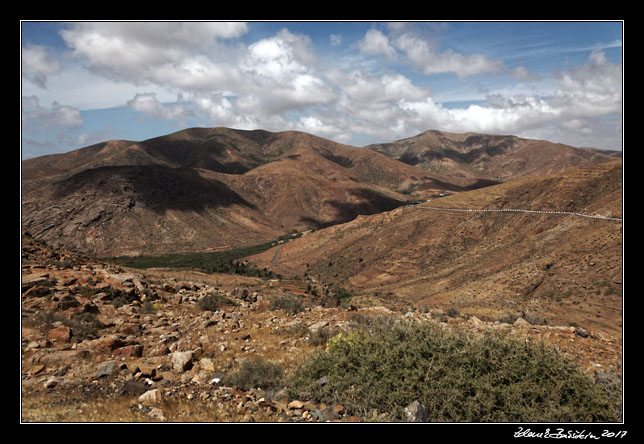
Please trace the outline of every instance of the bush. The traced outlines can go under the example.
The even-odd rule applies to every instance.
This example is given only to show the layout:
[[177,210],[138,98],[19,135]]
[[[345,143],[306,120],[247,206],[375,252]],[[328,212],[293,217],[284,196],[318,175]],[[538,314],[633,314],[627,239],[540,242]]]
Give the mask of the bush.
[[126,292],[113,287],[109,287],[107,291],[109,300],[111,298],[111,304],[118,308],[131,303],[140,299],[135,290],[130,290]]
[[520,315],[509,313],[505,315],[500,317],[499,317],[498,321],[502,323],[513,324],[518,320],[519,316]]
[[255,358],[244,360],[241,364],[240,368],[231,374],[224,377],[222,383],[228,386],[234,386],[245,390],[249,390],[253,388],[258,388],[267,390],[279,388],[283,382],[283,370],[281,365],[267,360],[263,358]]
[[71,328],[73,336],[80,340],[91,339],[95,339],[99,337],[99,330],[106,327],[106,325],[96,318],[95,314],[86,312],[87,313],[80,313],[72,317],[70,321],[66,324]]
[[457,308],[448,308],[445,313],[448,316],[454,318],[454,317],[458,317],[460,314]]
[[212,293],[201,298],[198,303],[199,307],[204,311],[215,311],[219,310],[222,306],[237,306],[238,304],[233,301],[225,296],[216,293]]
[[323,345],[327,344],[328,340],[335,336],[338,333],[336,329],[328,328],[321,328],[314,331],[310,331],[309,336],[309,343],[317,347]]
[[[621,420],[618,415],[620,400],[611,391],[603,389],[570,362],[542,344],[538,345],[523,343],[497,333],[475,338],[464,333],[445,332],[435,326],[410,323],[398,323],[390,326],[375,327],[370,330],[357,330],[346,336],[338,336],[329,341],[326,351],[320,351],[295,371],[289,387],[289,396],[300,399],[308,399],[329,404],[343,404],[348,414],[367,417],[375,410],[387,414],[391,421],[404,421],[404,407],[417,400],[428,410],[428,422],[613,422]],[[318,382],[322,377],[328,382],[323,385]]]
[[146,300],[142,307],[138,310],[139,314],[154,314],[157,310],[153,303],[148,300]]
[[318,301],[321,306],[328,307],[336,307],[347,306],[350,298],[354,296],[352,292],[342,287],[334,286],[324,291],[325,293]]
[[296,314],[304,311],[304,306],[301,300],[295,296],[288,294],[275,297],[271,302],[270,309],[273,310],[283,310],[290,314]]

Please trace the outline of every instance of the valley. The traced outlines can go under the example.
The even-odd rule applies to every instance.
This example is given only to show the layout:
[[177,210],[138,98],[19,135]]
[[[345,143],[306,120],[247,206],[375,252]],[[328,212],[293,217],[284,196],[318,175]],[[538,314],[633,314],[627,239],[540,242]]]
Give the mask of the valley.
[[21,214],[22,416],[27,421],[350,422],[406,420],[391,411],[366,412],[344,403],[295,398],[283,382],[253,388],[233,379],[249,362],[278,363],[284,375],[292,375],[302,363],[341,339],[385,319],[421,324],[478,337],[499,335],[553,348],[598,383],[618,386],[623,370],[623,160],[608,153],[513,137],[429,131],[409,139],[359,149],[300,132],[243,131],[225,128],[194,128],[144,141],[110,141],[63,154],[22,161]]

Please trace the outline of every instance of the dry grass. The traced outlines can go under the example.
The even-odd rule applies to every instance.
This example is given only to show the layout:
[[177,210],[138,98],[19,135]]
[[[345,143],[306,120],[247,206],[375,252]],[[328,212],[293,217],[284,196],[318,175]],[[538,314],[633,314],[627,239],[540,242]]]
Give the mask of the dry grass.
[[[26,397],[22,400],[22,411],[21,420],[25,423],[134,423],[163,422],[153,418],[138,408],[138,400],[134,397],[124,397],[102,400],[90,400],[82,401],[71,398],[64,399],[57,395],[45,394]],[[273,422],[277,419],[268,411],[259,409],[251,411],[240,408],[238,404],[182,399],[174,399],[160,403],[156,406],[162,410],[166,422],[194,422],[198,423],[217,422]]]
[[22,422],[141,422],[151,420],[145,414],[129,407],[136,401],[132,398],[122,398],[91,400],[82,400],[72,397],[63,397],[57,394],[37,394],[22,397]]

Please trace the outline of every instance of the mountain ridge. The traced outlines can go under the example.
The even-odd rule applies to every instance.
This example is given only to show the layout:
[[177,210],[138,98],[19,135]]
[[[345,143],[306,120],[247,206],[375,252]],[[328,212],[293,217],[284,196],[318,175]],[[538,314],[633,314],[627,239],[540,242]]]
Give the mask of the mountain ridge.
[[[217,127],[213,128],[190,128],[143,141],[110,140],[62,154],[39,157],[22,161],[22,229],[56,246],[98,255],[129,255],[212,250],[266,242],[291,232],[321,228],[350,221],[358,216],[378,213],[443,194],[465,191],[500,183],[489,175],[439,174],[402,162],[368,147],[352,147],[299,131],[274,132]],[[612,159],[600,154],[585,163]],[[525,175],[520,165],[514,175]]]
[[568,168],[606,161],[615,158],[615,153],[589,148],[578,148],[563,144],[548,142],[543,140],[522,138],[512,135],[498,135],[474,133],[452,133],[435,130],[429,130],[415,136],[388,143],[367,145],[369,148],[388,155],[393,158],[418,167],[429,172],[461,177],[477,177],[501,182],[546,173],[560,172]]

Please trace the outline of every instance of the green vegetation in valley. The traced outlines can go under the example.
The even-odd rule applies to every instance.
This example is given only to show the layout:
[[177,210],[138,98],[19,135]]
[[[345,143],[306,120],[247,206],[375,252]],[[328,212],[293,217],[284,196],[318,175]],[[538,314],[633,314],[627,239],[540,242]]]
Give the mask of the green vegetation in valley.
[[246,257],[261,253],[277,245],[281,241],[287,241],[299,237],[301,232],[283,236],[274,241],[252,246],[237,248],[225,251],[209,252],[181,253],[152,256],[125,256],[106,258],[102,260],[122,266],[141,269],[156,268],[191,269],[211,273],[223,273],[266,278],[273,278],[278,276],[266,269],[259,269],[240,260]]

